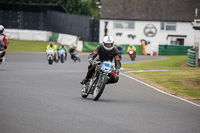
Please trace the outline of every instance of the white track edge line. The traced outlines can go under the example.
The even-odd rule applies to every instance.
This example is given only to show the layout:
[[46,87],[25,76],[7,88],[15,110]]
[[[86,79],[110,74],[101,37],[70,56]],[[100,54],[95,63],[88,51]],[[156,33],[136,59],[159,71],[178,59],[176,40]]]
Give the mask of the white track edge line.
[[200,105],[190,101],[182,98],[180,97],[178,97],[174,95],[167,93],[161,90],[146,83],[141,81],[126,74],[122,73],[119,74],[122,75],[134,80],[143,84],[149,87],[150,87],[155,90],[159,92],[167,95],[178,99],[189,103],[194,105],[200,107]]

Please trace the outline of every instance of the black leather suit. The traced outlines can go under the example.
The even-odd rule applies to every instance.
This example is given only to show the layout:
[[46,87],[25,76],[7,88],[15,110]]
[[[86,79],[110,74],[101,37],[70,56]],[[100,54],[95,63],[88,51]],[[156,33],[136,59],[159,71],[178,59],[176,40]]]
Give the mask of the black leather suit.
[[[114,58],[115,62],[115,67],[116,69],[120,69],[121,67],[121,63],[119,59],[119,50],[118,52],[117,48],[114,47],[113,49],[109,51],[104,48],[103,45],[101,45],[97,47],[97,49],[93,51],[94,52],[90,54],[88,58],[92,58],[93,59],[97,57],[97,55],[99,55],[99,59],[101,62],[106,61],[110,61],[112,62]],[[86,77],[87,79],[91,78],[93,72],[94,72],[96,65],[96,64],[94,65],[89,65],[88,68],[88,72]],[[119,76],[114,73],[111,76],[109,81],[107,82],[110,83],[114,83],[118,82],[119,78]]]

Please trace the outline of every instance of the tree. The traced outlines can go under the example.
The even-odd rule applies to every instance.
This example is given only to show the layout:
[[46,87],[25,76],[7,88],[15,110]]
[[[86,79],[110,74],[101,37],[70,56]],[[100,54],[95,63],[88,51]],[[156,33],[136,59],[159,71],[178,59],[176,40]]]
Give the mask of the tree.
[[1,3],[5,3],[22,4],[53,4],[60,5],[65,7],[69,13],[74,14],[76,14],[90,16],[94,17],[95,19],[99,19],[99,10],[97,6],[96,7],[96,2],[100,0],[84,0],[86,1],[78,0],[1,0]]

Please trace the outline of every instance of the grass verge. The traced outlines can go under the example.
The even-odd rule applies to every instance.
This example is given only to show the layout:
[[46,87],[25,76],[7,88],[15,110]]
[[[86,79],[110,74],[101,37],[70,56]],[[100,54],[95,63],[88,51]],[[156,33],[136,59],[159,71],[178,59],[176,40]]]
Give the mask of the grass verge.
[[195,100],[200,100],[200,68],[197,68],[187,67],[186,63],[187,59],[187,56],[167,56],[168,60],[151,61],[147,62],[143,62],[127,64],[123,64],[122,67],[127,68],[130,70],[155,70],[166,69],[170,71],[147,72],[144,72],[130,73],[137,78],[142,79],[146,82],[151,84],[156,87],[175,95],[188,99]]
[[[18,40],[13,40],[9,39],[8,41],[9,43],[7,51],[12,52],[45,52],[46,46],[50,43],[48,42],[38,41],[34,41]],[[59,46],[61,45],[57,43],[54,44],[57,44]]]

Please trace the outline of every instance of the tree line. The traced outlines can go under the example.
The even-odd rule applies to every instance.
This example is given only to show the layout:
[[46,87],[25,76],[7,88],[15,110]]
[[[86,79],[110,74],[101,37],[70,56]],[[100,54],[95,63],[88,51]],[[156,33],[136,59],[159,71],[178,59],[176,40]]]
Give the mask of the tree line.
[[94,19],[99,19],[99,10],[97,6],[96,7],[96,2],[100,0],[1,0],[1,3],[24,4],[50,4],[61,5],[65,7],[70,14],[74,14],[90,16],[94,17]]

